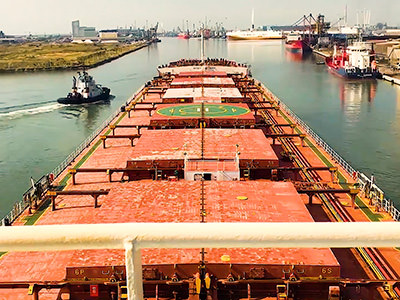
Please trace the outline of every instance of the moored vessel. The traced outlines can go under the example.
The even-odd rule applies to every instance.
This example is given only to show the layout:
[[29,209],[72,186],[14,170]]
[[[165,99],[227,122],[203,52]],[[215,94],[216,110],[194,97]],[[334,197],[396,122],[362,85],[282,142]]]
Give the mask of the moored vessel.
[[382,76],[377,67],[375,52],[364,42],[355,42],[354,44],[344,49],[337,51],[336,45],[332,57],[326,57],[325,62],[329,70],[336,75],[348,79],[374,79],[379,78]]
[[258,31],[256,30],[253,31],[251,30],[247,31],[235,31],[227,32],[226,36],[227,36],[228,39],[233,40],[260,40],[279,39],[283,39],[283,36],[281,32],[273,30]]
[[[393,206],[388,206],[382,191],[370,180],[350,167],[280,100],[260,82],[251,77],[247,65],[224,59],[175,61],[158,68],[158,75],[135,93],[106,127],[78,155],[74,155],[54,176],[48,176],[26,193],[23,202],[18,204],[24,210],[7,216],[7,230],[11,227],[51,225],[55,240],[66,243],[64,251],[10,252],[0,254],[0,298],[5,299],[127,299],[175,299],[331,299],[395,299],[399,292],[400,253],[394,248],[383,249],[367,248],[341,249],[317,248],[311,239],[308,248],[251,247],[233,248],[220,243],[213,245],[205,238],[224,222],[225,231],[219,231],[221,242],[226,232],[236,241],[252,233],[237,234],[240,227],[250,228],[248,223],[276,223],[275,231],[279,233],[285,228],[295,235],[302,234],[298,222],[305,222],[316,228],[324,225],[316,223],[390,220],[396,215]],[[126,253],[118,246],[116,250],[107,243],[101,249],[102,240],[97,238],[101,231],[85,236],[91,248],[71,249],[69,243],[84,245],[85,241],[75,237],[72,229],[68,233],[73,240],[64,239],[67,224],[78,224],[73,229],[85,227],[85,234],[100,223],[102,230],[119,229],[111,234],[113,238],[123,236],[134,223],[148,233],[136,240],[154,238],[146,247],[140,248],[125,239]],[[187,249],[174,240],[180,238],[178,228],[186,232],[189,242],[201,234],[196,230],[205,224],[210,232],[201,233],[205,244]],[[161,223],[157,232],[150,231],[153,223]],[[26,243],[35,243],[42,236],[35,236]],[[171,238],[171,244],[164,244],[164,235]],[[135,261],[128,260],[133,251],[135,255]],[[136,283],[132,286],[132,274]]]
[[311,49],[306,39],[304,39],[302,35],[298,33],[291,33],[286,36],[285,47],[286,50],[295,53],[305,53],[303,52],[311,51]]
[[80,104],[91,103],[108,99],[110,95],[110,89],[102,86],[96,83],[92,76],[91,76],[85,71],[81,72],[83,73],[78,72],[78,77],[73,76],[73,84],[71,92],[66,96],[68,97],[60,98],[56,101],[62,104]]
[[181,39],[190,39],[190,35],[189,32],[182,32],[178,34],[178,38]]
[[254,19],[254,8],[252,11],[252,25],[250,30],[243,30],[231,31],[226,33],[226,36],[228,40],[259,40],[280,39],[284,39],[283,35],[281,31],[271,30],[273,29],[269,28],[266,30],[255,30]]

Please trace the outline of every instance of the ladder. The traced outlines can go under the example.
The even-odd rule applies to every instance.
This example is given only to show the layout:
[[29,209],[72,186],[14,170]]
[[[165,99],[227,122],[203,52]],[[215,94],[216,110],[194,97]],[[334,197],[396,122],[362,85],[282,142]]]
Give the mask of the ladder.
[[122,282],[124,283],[118,283],[118,300],[128,299],[128,292],[126,282]]
[[250,180],[250,169],[246,169],[243,171],[243,175],[245,179],[246,180]]
[[157,168],[156,173],[156,180],[162,180],[162,170],[158,170]]

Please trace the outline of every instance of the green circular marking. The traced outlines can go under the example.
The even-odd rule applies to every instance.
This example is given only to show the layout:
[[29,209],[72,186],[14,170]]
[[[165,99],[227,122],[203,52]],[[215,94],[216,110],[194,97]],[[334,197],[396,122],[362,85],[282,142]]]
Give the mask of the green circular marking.
[[[246,114],[250,112],[249,109],[237,106],[224,104],[204,104],[204,117],[227,117],[238,116]],[[157,113],[164,116],[175,117],[202,117],[202,104],[192,104],[190,105],[179,105],[163,108],[157,111]]]

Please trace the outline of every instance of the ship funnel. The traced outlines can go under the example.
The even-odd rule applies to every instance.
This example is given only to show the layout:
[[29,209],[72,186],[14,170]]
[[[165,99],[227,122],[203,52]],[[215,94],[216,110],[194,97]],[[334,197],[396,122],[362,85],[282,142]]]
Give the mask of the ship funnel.
[[204,33],[205,27],[203,23],[203,26],[201,30],[201,45],[200,49],[201,53],[200,54],[202,62],[203,66],[205,61],[204,46],[205,46],[204,43]]

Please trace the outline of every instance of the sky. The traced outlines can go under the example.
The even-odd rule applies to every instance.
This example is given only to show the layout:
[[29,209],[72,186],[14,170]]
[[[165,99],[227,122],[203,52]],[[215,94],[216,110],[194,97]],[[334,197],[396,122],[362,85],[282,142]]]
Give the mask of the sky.
[[315,17],[320,13],[324,15],[327,21],[335,22],[344,15],[346,4],[348,9],[348,24],[356,24],[356,14],[364,9],[371,10],[371,23],[386,22],[390,25],[400,26],[400,0],[250,0],[126,0],[0,0],[0,7],[2,11],[0,21],[0,29],[6,34],[39,34],[70,33],[72,20],[80,20],[81,26],[94,26],[98,30],[133,26],[144,27],[147,23],[150,27],[158,21],[163,29],[170,30],[178,26],[182,27],[183,20],[189,20],[190,28],[196,23],[196,27],[207,18],[212,26],[222,22],[226,29],[248,29],[251,24],[251,10],[255,9],[255,23],[256,27],[264,25],[291,25],[305,14],[312,13]]

